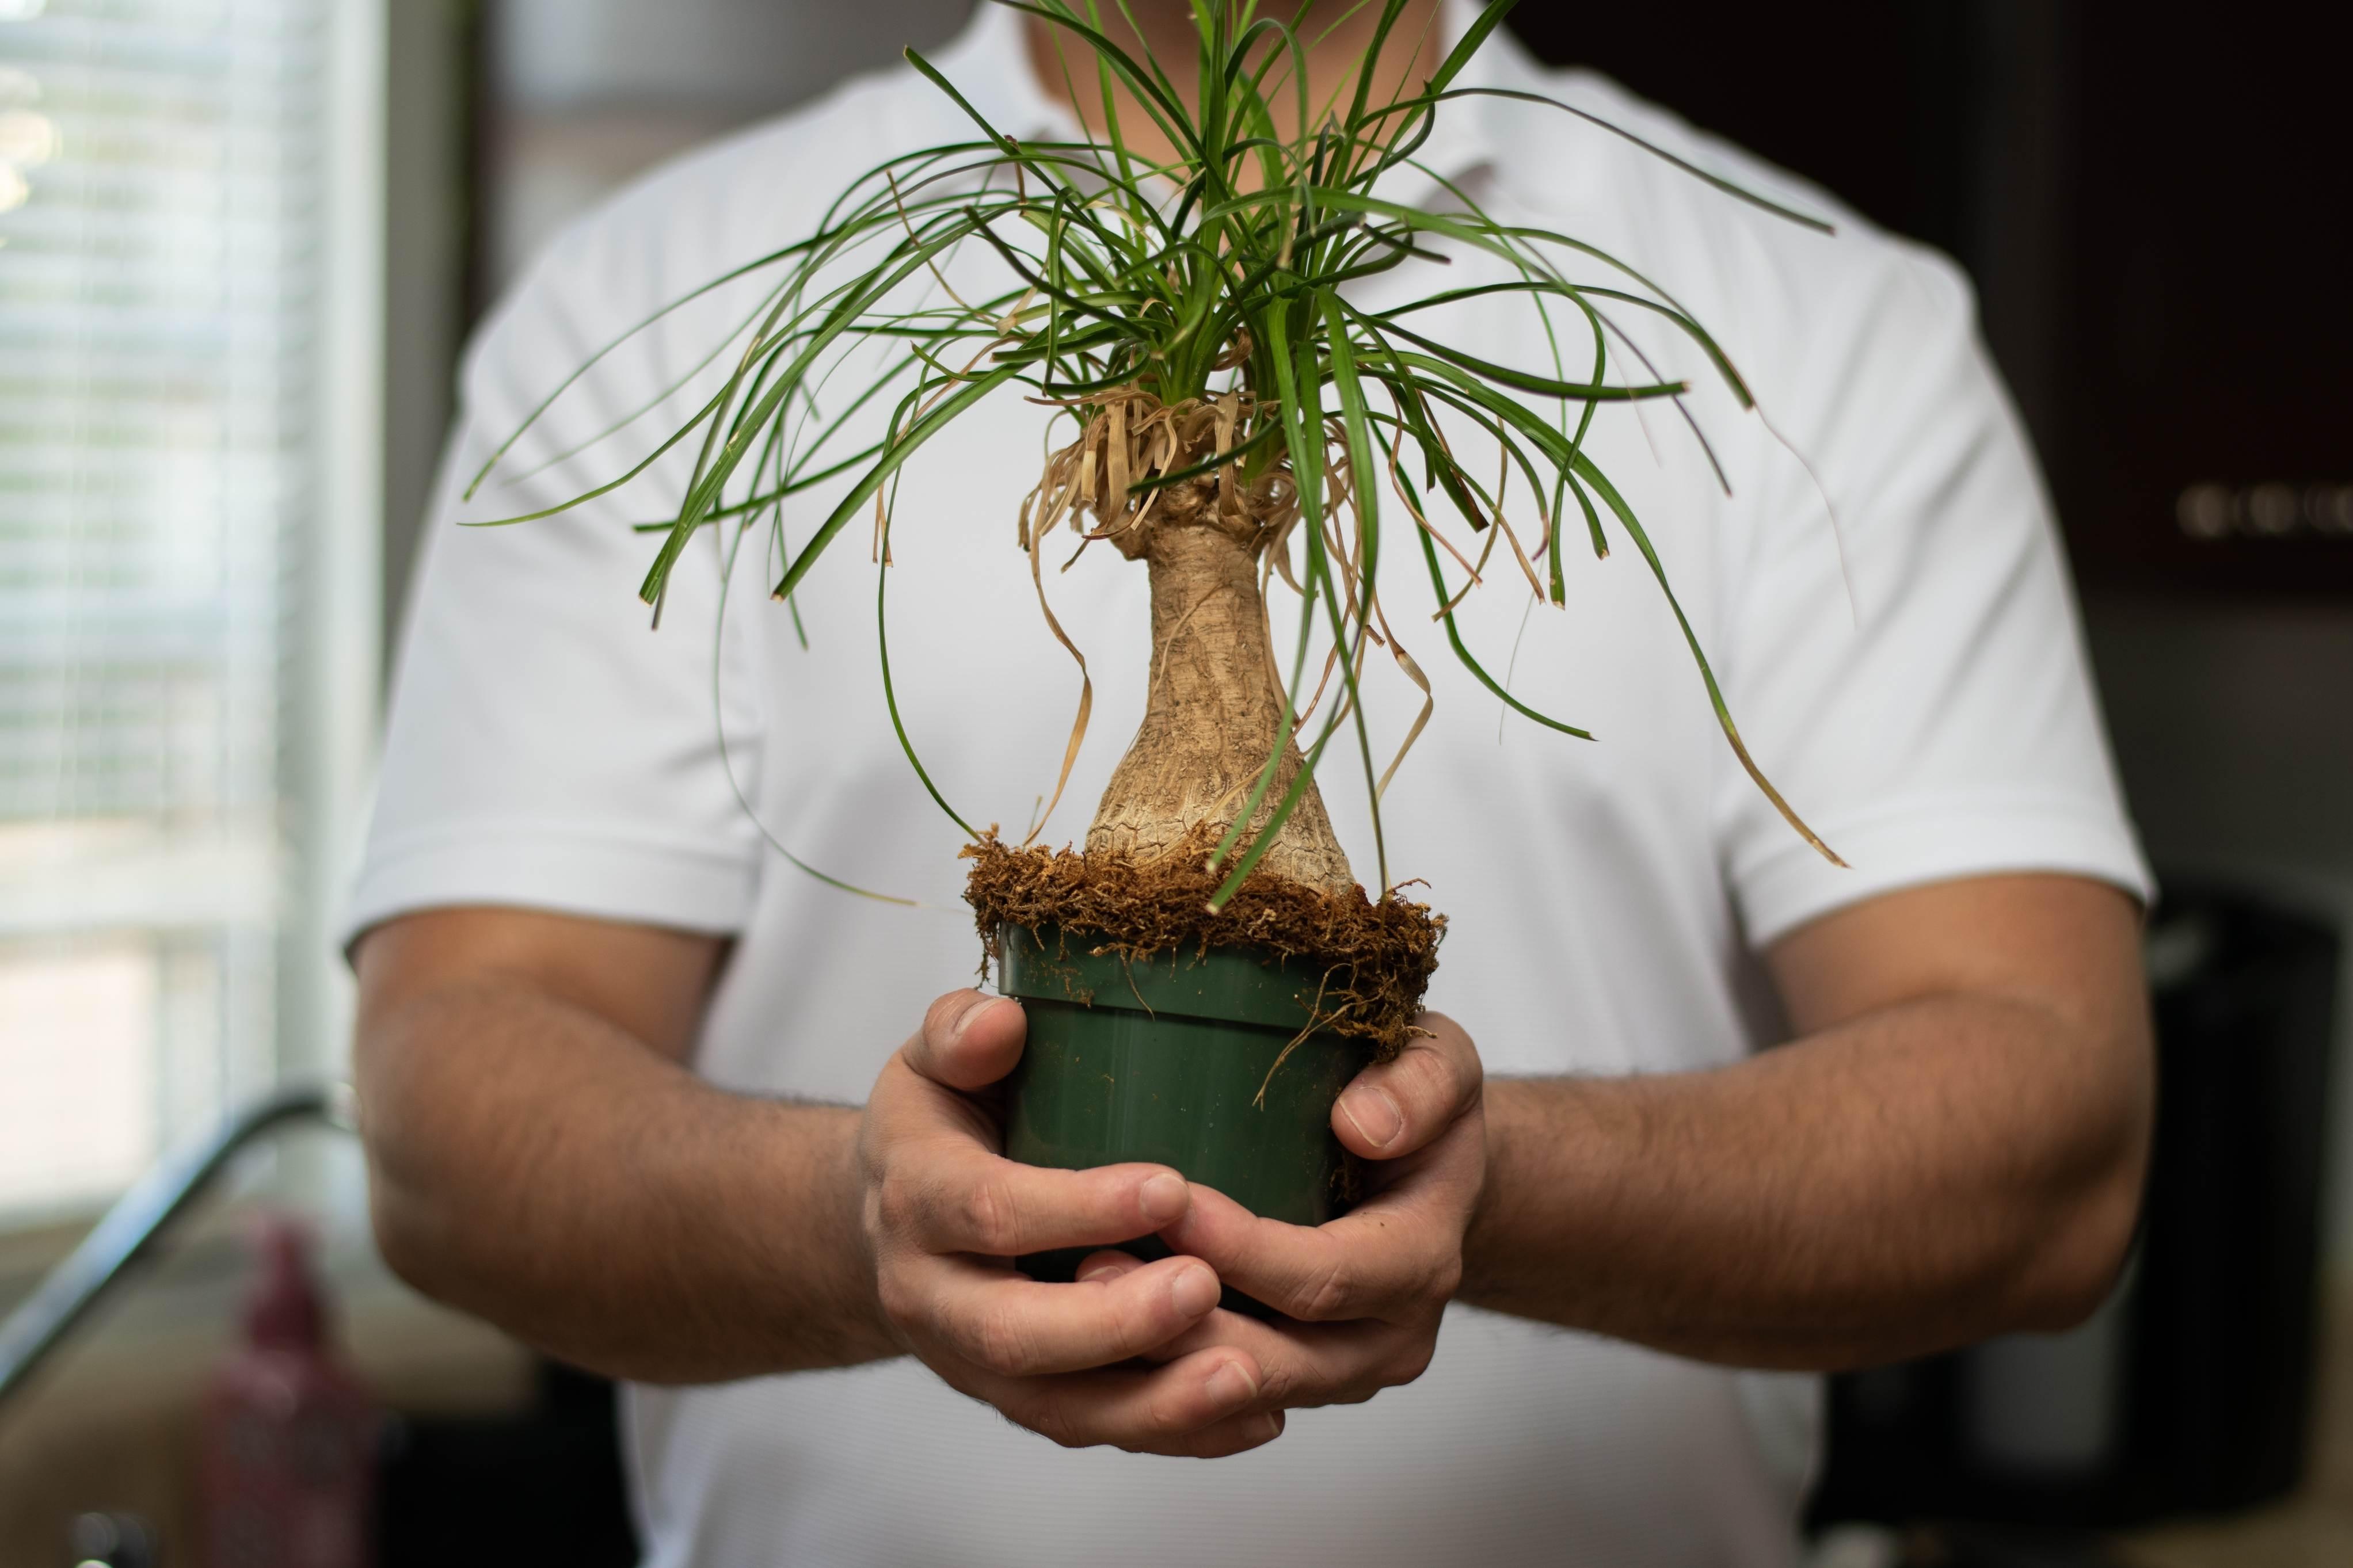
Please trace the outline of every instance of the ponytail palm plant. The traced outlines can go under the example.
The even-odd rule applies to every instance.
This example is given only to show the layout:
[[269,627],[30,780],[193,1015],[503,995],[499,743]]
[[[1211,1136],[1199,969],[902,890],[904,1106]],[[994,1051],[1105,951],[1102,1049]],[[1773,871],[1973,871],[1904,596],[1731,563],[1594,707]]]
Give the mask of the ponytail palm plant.
[[[1084,663],[1045,603],[1043,564],[1058,530],[1143,563],[1151,578],[1151,678],[1144,721],[1075,855],[1005,843],[968,824],[982,925],[1061,926],[1132,954],[1186,942],[1270,947],[1334,965],[1318,1021],[1395,1048],[1432,964],[1438,921],[1392,893],[1378,805],[1385,785],[1430,717],[1431,688],[1388,624],[1381,584],[1399,570],[1427,574],[1451,655],[1504,705],[1565,737],[1589,736],[1514,697],[1470,651],[1454,623],[1459,597],[1497,563],[1560,606],[1570,554],[1629,540],[1668,595],[1727,742],[1797,831],[1823,849],[1754,765],[1641,521],[1587,446],[1603,405],[1679,398],[1687,384],[1656,375],[1617,322],[1630,311],[1659,316],[1686,336],[1744,408],[1749,389],[1712,335],[1663,289],[1594,246],[1565,234],[1495,220],[1453,184],[1419,206],[1383,195],[1459,100],[1532,95],[1461,85],[1463,69],[1511,7],[1490,3],[1423,79],[1378,93],[1384,59],[1427,58],[1407,0],[1360,0],[1370,38],[1340,92],[1311,101],[1309,7],[1247,0],[1190,0],[1198,45],[1190,89],[1117,37],[1140,37],[1123,0],[1010,0],[1058,39],[1070,78],[1101,100],[1100,132],[1071,140],[1015,140],[917,53],[907,59],[973,121],[969,138],[890,157],[850,181],[811,235],[712,283],[765,279],[757,310],[743,321],[723,383],[617,488],[681,442],[696,452],[691,478],[640,588],[652,605],[698,531],[769,531],[777,600],[790,600],[851,526],[870,518],[882,577],[899,475],[944,429],[1000,392],[1046,405],[1066,434],[1015,515],[1046,625],[1079,661],[1082,689],[1054,799],[1067,782],[1092,707]],[[1463,353],[1429,325],[1439,307],[1500,294],[1525,308],[1546,363],[1531,371]],[[1314,781],[1335,744],[1360,772],[1372,808],[1377,892],[1366,895],[1335,838]],[[1420,715],[1394,757],[1377,756],[1359,692],[1376,648],[1423,695]],[[787,550],[783,520],[803,491],[846,484],[812,534]],[[1418,269],[1431,286],[1379,310],[1357,303],[1362,280]],[[1299,599],[1298,635],[1275,647],[1264,599],[1276,578]],[[1488,281],[1448,287],[1449,255],[1492,257]],[[1812,223],[1650,147],[1695,177],[1800,223]],[[911,745],[907,757],[941,806],[956,816]]]

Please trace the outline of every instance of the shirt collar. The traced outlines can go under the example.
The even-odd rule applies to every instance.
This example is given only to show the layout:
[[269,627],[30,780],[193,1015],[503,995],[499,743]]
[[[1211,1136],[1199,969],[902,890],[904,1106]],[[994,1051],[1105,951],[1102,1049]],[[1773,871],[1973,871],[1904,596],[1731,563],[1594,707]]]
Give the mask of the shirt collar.
[[[991,0],[981,0],[966,26],[948,46],[927,58],[996,129],[1017,139],[1078,138],[1083,134],[1070,104],[1048,91],[1032,68],[1020,13]],[[1497,157],[1489,100],[1470,98],[1441,105],[1435,128],[1416,159],[1432,174],[1457,182]],[[1516,39],[1499,27],[1457,80],[1460,87],[1528,86],[1534,66]],[[1442,47],[1449,48],[1464,35],[1478,11],[1476,0],[1441,0],[1440,21]],[[1418,185],[1428,177],[1407,170]]]

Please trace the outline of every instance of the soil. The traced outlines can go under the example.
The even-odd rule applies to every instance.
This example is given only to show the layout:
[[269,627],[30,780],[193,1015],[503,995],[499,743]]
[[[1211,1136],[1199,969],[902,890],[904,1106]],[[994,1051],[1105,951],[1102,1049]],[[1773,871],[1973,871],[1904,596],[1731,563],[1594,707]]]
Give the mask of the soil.
[[1204,826],[1165,850],[1145,858],[1114,851],[1075,851],[1008,846],[991,833],[962,851],[974,863],[965,891],[991,964],[997,960],[1001,927],[1057,928],[1094,951],[1142,961],[1177,949],[1238,948],[1308,963],[1323,973],[1315,1026],[1365,1042],[1379,1060],[1394,1057],[1409,1040],[1447,922],[1426,905],[1391,894],[1375,902],[1354,884],[1344,893],[1330,892],[1266,872],[1262,862],[1221,910],[1208,907],[1223,877],[1206,864],[1217,836]]

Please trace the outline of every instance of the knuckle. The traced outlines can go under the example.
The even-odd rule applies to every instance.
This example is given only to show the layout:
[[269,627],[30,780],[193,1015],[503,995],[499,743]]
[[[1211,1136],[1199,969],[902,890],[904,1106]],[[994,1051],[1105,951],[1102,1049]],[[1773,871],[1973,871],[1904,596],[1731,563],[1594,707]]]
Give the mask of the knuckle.
[[1451,1110],[1463,1097],[1469,1086],[1459,1064],[1440,1047],[1428,1047],[1407,1053],[1398,1065],[1413,1077],[1413,1095],[1434,1109]]
[[1037,1341],[1024,1314],[1012,1306],[998,1306],[984,1310],[974,1326],[973,1336],[976,1359],[992,1370],[1009,1376],[1026,1375],[1038,1363]]
[[1089,1446],[1088,1441],[1066,1411],[1050,1400],[1025,1401],[1018,1408],[1004,1407],[1004,1413],[1012,1420],[1062,1447],[1074,1449]]
[[1391,1358],[1385,1381],[1389,1385],[1408,1384],[1417,1380],[1427,1371],[1434,1356],[1435,1340],[1432,1335],[1415,1335]]
[[964,1207],[967,1229],[976,1249],[991,1256],[1010,1257],[1021,1252],[1021,1226],[1018,1205],[1004,1178],[992,1175],[977,1181],[965,1196]]
[[1111,1341],[1111,1358],[1123,1359],[1136,1355],[1157,1342],[1160,1337],[1147,1305],[1135,1300],[1134,1291],[1119,1289],[1117,1280],[1106,1286],[1112,1303]]
[[1190,1429],[1190,1424],[1177,1404],[1166,1394],[1156,1394],[1146,1403],[1142,1414],[1143,1435],[1149,1439],[1164,1439],[1183,1435]]
[[1260,1397],[1256,1403],[1257,1407],[1277,1409],[1311,1406],[1325,1403],[1324,1397],[1311,1386],[1301,1367],[1287,1358],[1261,1358]]
[[1439,1259],[1430,1271],[1424,1293],[1426,1299],[1440,1305],[1452,1300],[1460,1290],[1463,1278],[1463,1263],[1459,1251],[1452,1251]]
[[887,1320],[902,1331],[918,1325],[923,1316],[922,1305],[916,1294],[909,1289],[896,1270],[886,1268],[879,1272],[876,1282],[876,1299]]
[[1291,1353],[1259,1357],[1259,1396],[1244,1407],[1253,1411],[1288,1411],[1327,1403],[1327,1381],[1309,1360]]
[[873,1221],[885,1235],[904,1235],[915,1227],[920,1211],[920,1204],[904,1175],[887,1172],[871,1191],[870,1208]]
[[1293,1314],[1306,1321],[1326,1321],[1347,1316],[1358,1299],[1361,1288],[1345,1257],[1335,1256],[1307,1279],[1296,1294],[1298,1309]]
[[1442,1312],[1446,1305],[1455,1300],[1461,1289],[1463,1275],[1461,1265],[1457,1261],[1442,1266],[1424,1298],[1433,1312]]
[[1451,1046],[1448,1053],[1454,1078],[1466,1093],[1476,1093],[1483,1084],[1483,1062],[1477,1050],[1468,1038],[1458,1031],[1455,1040]]

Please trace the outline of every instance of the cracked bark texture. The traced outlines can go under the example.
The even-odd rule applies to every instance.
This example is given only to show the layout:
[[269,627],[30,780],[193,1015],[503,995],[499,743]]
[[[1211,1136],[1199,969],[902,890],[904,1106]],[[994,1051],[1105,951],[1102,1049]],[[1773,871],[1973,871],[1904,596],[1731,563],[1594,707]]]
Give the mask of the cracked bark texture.
[[[1087,835],[1085,849],[1148,860],[1179,847],[1198,826],[1222,833],[1243,807],[1282,728],[1281,698],[1258,574],[1259,536],[1245,539],[1207,517],[1143,528],[1126,553],[1142,553],[1150,575],[1153,648],[1146,710],[1135,739],[1114,772]],[[1256,868],[1328,893],[1348,894],[1356,885],[1313,780]],[[1285,736],[1278,776],[1250,822],[1252,842],[1303,763],[1295,742]]]

